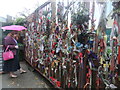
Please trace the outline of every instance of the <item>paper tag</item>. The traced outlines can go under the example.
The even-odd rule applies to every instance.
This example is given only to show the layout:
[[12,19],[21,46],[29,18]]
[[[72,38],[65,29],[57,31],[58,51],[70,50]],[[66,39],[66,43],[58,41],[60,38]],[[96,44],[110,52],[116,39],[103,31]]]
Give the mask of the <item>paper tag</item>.
[[56,52],[57,54],[60,50],[60,48],[56,48]]

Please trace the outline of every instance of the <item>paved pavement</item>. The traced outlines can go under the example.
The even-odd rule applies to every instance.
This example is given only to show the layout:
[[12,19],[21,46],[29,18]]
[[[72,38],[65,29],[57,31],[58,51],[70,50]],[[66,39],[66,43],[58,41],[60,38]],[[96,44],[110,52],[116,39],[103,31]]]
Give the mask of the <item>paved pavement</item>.
[[2,51],[2,46],[0,44],[0,71],[2,71],[2,55],[3,49]]
[[[17,72],[15,72],[18,76],[17,78],[13,78],[9,77],[9,74],[5,73],[7,74],[4,74],[0,75],[0,84],[1,82],[0,86],[0,90],[1,90],[2,87],[2,90],[5,90],[9,88],[9,89],[14,90],[12,89],[17,90],[15,89],[19,90],[18,89],[22,90],[20,89],[24,90],[26,88],[32,88],[30,89],[26,89],[28,90],[39,89],[39,90],[43,89],[52,90],[49,88],[53,86],[46,80],[36,71],[34,70],[33,72],[33,68],[25,61],[21,61],[21,67],[27,71],[27,73],[20,74],[17,70]],[[1,57],[0,59],[1,61]]]
[[[0,71],[2,71],[2,46],[0,46]],[[1,90],[2,86],[2,75],[0,75],[0,90]]]

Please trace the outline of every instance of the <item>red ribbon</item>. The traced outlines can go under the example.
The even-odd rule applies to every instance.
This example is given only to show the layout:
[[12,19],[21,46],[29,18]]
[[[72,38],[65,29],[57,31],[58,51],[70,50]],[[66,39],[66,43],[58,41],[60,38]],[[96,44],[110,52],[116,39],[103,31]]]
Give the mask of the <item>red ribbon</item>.
[[54,42],[52,45],[52,48],[55,48],[55,45],[58,43]]

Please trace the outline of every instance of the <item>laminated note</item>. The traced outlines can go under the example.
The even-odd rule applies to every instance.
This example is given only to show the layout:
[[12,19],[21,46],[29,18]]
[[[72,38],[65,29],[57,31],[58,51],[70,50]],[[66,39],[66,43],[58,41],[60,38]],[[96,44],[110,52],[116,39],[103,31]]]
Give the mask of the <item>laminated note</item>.
[[56,52],[57,54],[60,50],[60,48],[56,48]]
[[42,43],[40,46],[40,50],[43,51],[44,49],[44,47]]

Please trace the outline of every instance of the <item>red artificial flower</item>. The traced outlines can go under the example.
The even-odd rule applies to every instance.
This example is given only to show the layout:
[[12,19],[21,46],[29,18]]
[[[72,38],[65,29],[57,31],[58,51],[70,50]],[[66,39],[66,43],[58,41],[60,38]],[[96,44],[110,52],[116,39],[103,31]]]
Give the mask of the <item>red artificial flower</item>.
[[80,57],[76,56],[74,57],[77,59]]
[[55,45],[58,43],[54,42],[52,45],[52,48],[55,48]]
[[56,82],[57,87],[60,87],[61,86],[61,82],[59,81]]
[[56,79],[52,77],[49,78],[54,82],[55,80],[56,82]]
[[80,58],[84,56],[83,55],[82,53],[79,53],[79,56]]
[[55,54],[55,52],[56,51],[52,50],[52,54]]
[[89,54],[90,54],[90,51],[88,50],[85,51]]

